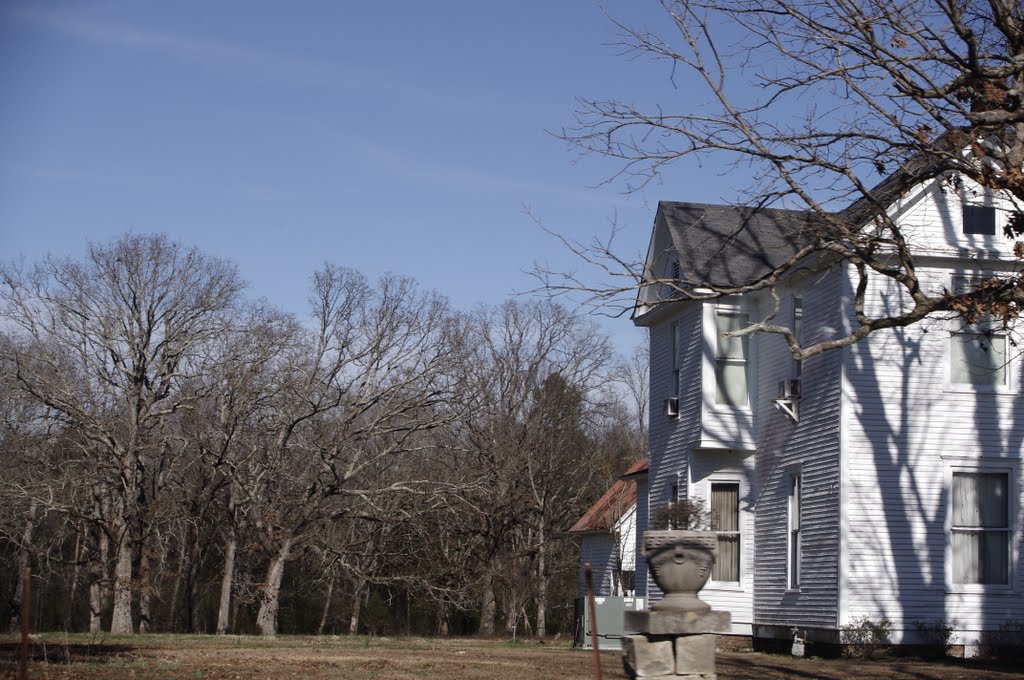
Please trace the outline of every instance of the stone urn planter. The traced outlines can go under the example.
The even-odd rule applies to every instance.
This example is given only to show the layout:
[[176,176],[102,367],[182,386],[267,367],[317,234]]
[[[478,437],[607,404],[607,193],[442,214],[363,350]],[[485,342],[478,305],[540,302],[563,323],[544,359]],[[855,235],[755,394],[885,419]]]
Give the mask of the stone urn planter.
[[700,499],[683,499],[666,505],[652,515],[652,529],[644,533],[644,552],[653,578],[664,594],[664,598],[650,608],[654,610],[678,610],[702,613],[709,611],[710,606],[698,598],[697,594],[709,580],[717,554],[717,537],[715,533],[707,530],[709,516]]
[[644,533],[644,554],[653,578],[664,594],[664,599],[651,606],[651,610],[681,610],[702,613],[710,610],[710,606],[698,598],[697,594],[709,580],[717,552],[717,537],[714,532],[689,530],[651,530]]

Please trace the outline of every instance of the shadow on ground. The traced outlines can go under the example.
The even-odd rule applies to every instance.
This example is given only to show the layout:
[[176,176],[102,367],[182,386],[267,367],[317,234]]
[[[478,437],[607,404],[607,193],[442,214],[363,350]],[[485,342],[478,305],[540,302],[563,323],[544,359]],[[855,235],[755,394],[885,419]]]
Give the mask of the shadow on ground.
[[[104,662],[111,658],[128,656],[135,651],[135,646],[124,644],[111,644],[102,642],[88,643],[64,643],[33,641],[29,643],[29,660],[39,663],[59,663],[63,664],[89,662]],[[18,663],[22,649],[20,643],[0,642],[0,661]]]

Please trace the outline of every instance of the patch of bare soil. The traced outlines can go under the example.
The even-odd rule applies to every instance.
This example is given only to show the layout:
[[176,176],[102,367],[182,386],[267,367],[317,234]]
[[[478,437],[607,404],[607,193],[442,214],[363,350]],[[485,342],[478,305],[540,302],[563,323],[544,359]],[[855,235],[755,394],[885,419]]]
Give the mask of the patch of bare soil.
[[[585,680],[593,677],[593,654],[561,644],[545,644],[457,639],[312,637],[283,637],[272,640],[251,637],[171,636],[160,635],[129,638],[99,639],[82,636],[42,636],[34,646],[29,676],[34,679],[85,680],[116,678],[214,680],[258,678],[308,678],[312,680],[453,680]],[[1023,677],[1016,669],[991,667],[969,661],[928,662],[904,660],[876,661],[797,659],[781,655],[729,652],[718,655],[718,676],[721,680],[803,678],[830,680],[865,680],[869,678],[890,678],[896,680],[952,680],[957,679],[1006,680]],[[17,678],[18,648],[15,640],[0,637],[0,680]],[[603,676],[611,680],[625,678],[618,653],[602,653]]]

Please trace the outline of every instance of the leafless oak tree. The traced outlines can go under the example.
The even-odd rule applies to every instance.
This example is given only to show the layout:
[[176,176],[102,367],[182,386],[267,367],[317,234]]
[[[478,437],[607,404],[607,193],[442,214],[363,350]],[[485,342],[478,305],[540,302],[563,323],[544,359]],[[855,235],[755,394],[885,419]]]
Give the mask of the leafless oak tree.
[[[481,606],[492,629],[500,612],[510,630],[544,633],[554,626],[569,628],[565,606],[574,591],[576,555],[563,531],[617,473],[612,459],[636,437],[609,435],[628,419],[608,340],[588,321],[549,301],[517,302],[458,315],[442,297],[398,276],[371,282],[357,272],[328,265],[314,274],[309,320],[243,298],[235,267],[159,236],[128,236],[90,249],[80,260],[48,258],[33,266],[15,262],[0,266],[0,559],[9,567],[32,565],[43,628],[119,632],[167,630],[276,633],[285,606],[287,626],[310,632],[327,627],[332,599],[349,605],[349,629],[465,630]],[[0,571],[0,589],[13,605],[20,597],[10,568]],[[2,608],[0,626],[18,623],[8,608]],[[404,604],[398,617],[381,602]]]
[[108,245],[92,245],[84,262],[50,257],[30,269],[13,264],[0,268],[0,306],[11,341],[3,343],[4,359],[13,363],[17,384],[80,433],[79,446],[99,470],[110,473],[102,482],[109,501],[109,512],[101,521],[115,552],[112,633],[133,633],[134,556],[147,537],[147,511],[161,485],[169,452],[162,425],[194,397],[180,390],[182,382],[203,370],[201,347],[224,329],[224,314],[237,300],[242,285],[233,266],[158,236],[126,235]]

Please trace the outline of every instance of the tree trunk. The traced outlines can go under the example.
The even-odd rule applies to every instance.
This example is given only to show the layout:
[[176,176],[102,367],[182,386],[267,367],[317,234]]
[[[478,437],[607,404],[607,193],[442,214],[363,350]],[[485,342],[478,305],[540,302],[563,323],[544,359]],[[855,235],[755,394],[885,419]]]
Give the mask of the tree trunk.
[[229,485],[228,498],[228,522],[225,546],[225,555],[222,575],[216,631],[217,635],[227,635],[229,628],[229,615],[231,610],[233,581],[237,546],[237,534],[236,525],[237,521],[236,488],[236,483],[233,477]]
[[446,637],[450,634],[449,615],[449,603],[447,597],[443,597],[439,607],[437,632],[439,636]]
[[493,575],[488,574],[485,580],[481,606],[481,615],[479,629],[479,635],[492,638],[495,634],[496,604],[493,582]]
[[407,637],[412,635],[412,630],[411,625],[412,617],[411,613],[412,597],[409,590],[405,588],[405,605],[406,603],[405,612],[405,634]]
[[63,626],[65,634],[71,631],[73,606],[77,598],[81,567],[88,540],[84,523],[81,523],[76,534],[73,563],[68,581],[69,594],[65,605]]
[[506,602],[502,602],[505,606],[505,631],[515,640],[518,620],[518,609],[515,603]]
[[333,592],[334,584],[334,580],[332,577],[328,582],[328,587],[325,595],[322,613],[317,631],[317,635],[323,635],[330,608]]
[[354,635],[358,634],[361,609],[362,605],[364,585],[362,581],[356,581],[354,589],[350,615],[349,630],[349,635]]
[[132,597],[132,546],[127,523],[123,518],[118,522],[117,529],[118,540],[114,575],[113,598],[113,608],[110,632],[114,634],[134,634],[131,609]]
[[151,626],[151,595],[152,591],[151,574],[151,561],[145,543],[142,547],[137,578],[138,582],[139,602],[139,622],[138,633],[143,634],[150,632]]
[[15,590],[11,603],[10,632],[14,635],[20,628],[23,580],[21,576],[23,569],[29,566],[30,558],[29,546],[32,539],[37,509],[37,501],[33,499],[30,504],[22,539],[17,555],[16,583]]
[[216,631],[218,635],[227,635],[229,627],[229,615],[231,603],[231,598],[237,541],[233,524],[229,529],[228,539],[225,548],[225,554],[220,593],[217,626]]
[[266,581],[263,585],[263,591],[261,595],[261,602],[257,617],[257,623],[261,635],[268,636],[276,636],[277,630],[280,591],[285,565],[289,556],[292,543],[292,539],[288,539],[282,546],[277,555],[272,560],[268,569]]
[[186,568],[183,550],[179,549],[178,564],[176,571],[170,599],[170,604],[167,627],[168,632],[178,632],[178,612],[181,590],[181,586],[184,580],[184,573]]
[[537,576],[538,578],[537,595],[536,636],[543,639],[546,635],[546,612],[548,596],[548,583],[546,565],[546,536],[543,523],[539,526],[538,535]]
[[533,637],[533,630],[529,619],[525,604],[520,609],[520,617],[523,623],[523,626],[525,630],[525,636],[529,637]]
[[89,633],[100,633],[102,629],[102,616],[106,606],[106,590],[109,579],[109,575],[107,571],[107,564],[109,553],[109,539],[105,530],[97,524],[97,543],[96,554],[90,566],[89,575],[90,584],[89,589]]
[[188,629],[189,633],[200,633],[205,632],[199,622],[200,610],[198,603],[199,569],[201,565],[201,552],[199,540],[197,535],[189,550],[189,563],[186,594],[187,599]]

